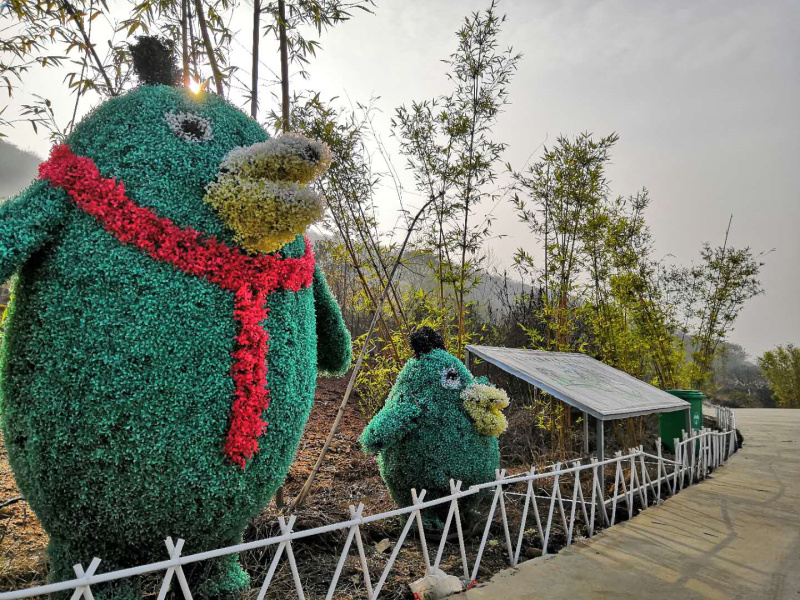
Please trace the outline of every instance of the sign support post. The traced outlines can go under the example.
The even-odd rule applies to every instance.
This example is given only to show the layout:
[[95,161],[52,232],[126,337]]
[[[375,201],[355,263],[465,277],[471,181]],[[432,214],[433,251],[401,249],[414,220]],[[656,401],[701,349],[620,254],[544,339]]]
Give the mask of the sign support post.
[[[605,457],[604,456],[604,421],[601,419],[596,419],[596,453],[598,462],[603,462]],[[600,465],[600,484],[604,494],[605,494],[605,465]]]
[[589,416],[587,412],[583,412],[583,452],[585,456],[589,456]]

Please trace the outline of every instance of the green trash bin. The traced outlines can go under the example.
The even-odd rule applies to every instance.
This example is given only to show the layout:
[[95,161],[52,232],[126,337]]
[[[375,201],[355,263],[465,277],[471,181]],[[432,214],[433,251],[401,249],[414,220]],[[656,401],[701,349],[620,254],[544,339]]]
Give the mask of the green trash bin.
[[[686,420],[685,411],[676,411],[672,412],[659,414],[660,434],[663,443],[674,452],[674,438],[682,439],[682,431],[686,429]],[[703,393],[698,390],[679,390],[666,390],[667,392],[684,400],[690,403],[691,425],[693,430],[699,430],[702,426],[702,407],[703,401],[706,397]]]

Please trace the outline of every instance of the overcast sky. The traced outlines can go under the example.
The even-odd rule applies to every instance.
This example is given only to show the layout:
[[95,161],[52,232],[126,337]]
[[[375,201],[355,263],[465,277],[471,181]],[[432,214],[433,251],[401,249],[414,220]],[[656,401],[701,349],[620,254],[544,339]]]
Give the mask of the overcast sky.
[[[494,137],[509,144],[505,159],[519,169],[542,142],[588,130],[600,136],[615,131],[620,135],[610,172],[613,193],[627,195],[646,185],[653,199],[649,217],[659,256],[674,255],[674,261],[687,264],[697,257],[702,241],[721,243],[729,216],[733,213],[732,244],[770,251],[762,275],[765,294],[749,302],[730,337],[755,356],[778,343],[800,342],[800,23],[800,3],[795,0],[668,0],[610,0],[602,1],[504,0],[499,8],[509,16],[501,40],[525,55],[510,88],[511,104],[501,116]],[[295,83],[321,91],[326,98],[335,95],[363,102],[380,95],[377,125],[390,149],[395,149],[388,135],[388,120],[397,105],[431,97],[449,90],[440,61],[455,49],[454,32],[467,12],[485,8],[489,1],[379,0],[374,15],[362,15],[324,36],[322,54],[310,65],[311,81]],[[500,260],[508,260],[514,248],[531,244],[507,203],[497,205],[495,230],[508,236],[491,244]],[[45,156],[49,143],[25,128],[9,131],[12,142]],[[385,188],[378,197],[382,220],[388,228],[396,221],[398,205],[393,191]],[[52,93],[52,80],[38,77],[29,88]],[[246,47],[238,45],[234,61],[247,65]],[[242,23],[242,43],[249,47],[248,23]],[[406,200],[412,205],[419,199],[410,194]],[[403,167],[402,158],[395,156],[396,167]]]

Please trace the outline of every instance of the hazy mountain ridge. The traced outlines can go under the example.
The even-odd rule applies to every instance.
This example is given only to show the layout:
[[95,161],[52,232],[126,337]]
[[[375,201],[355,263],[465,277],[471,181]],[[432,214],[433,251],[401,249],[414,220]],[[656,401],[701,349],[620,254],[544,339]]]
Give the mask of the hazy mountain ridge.
[[[478,274],[479,282],[465,295],[469,300],[478,304],[477,309],[485,318],[486,307],[490,307],[492,311],[500,311],[503,307],[503,302],[499,294],[507,284],[509,299],[531,292],[531,287],[509,276],[506,282],[502,276],[482,269]],[[438,284],[430,269],[425,268],[434,258],[431,254],[416,252],[404,259],[404,267],[401,278],[401,285],[416,289],[421,288],[427,291],[432,291],[437,289]]]
[[[408,289],[422,289],[429,293],[436,290],[438,286],[435,276],[427,265],[436,259],[431,253],[418,250],[406,252],[398,275],[400,287],[404,291]],[[499,294],[506,284],[502,276],[496,273],[481,269],[478,275],[480,280],[478,284],[472,287],[466,295],[469,301],[477,303],[477,309],[480,314],[485,317],[486,307],[490,306],[492,311],[499,311],[502,307],[502,300]],[[522,283],[509,275],[507,282],[508,294],[511,299],[531,290],[531,286]],[[306,233],[313,245],[335,242],[334,238],[323,231],[313,228]]]
[[0,139],[0,200],[14,196],[30,184],[36,178],[38,166],[42,159],[34,153],[21,149],[10,143]]

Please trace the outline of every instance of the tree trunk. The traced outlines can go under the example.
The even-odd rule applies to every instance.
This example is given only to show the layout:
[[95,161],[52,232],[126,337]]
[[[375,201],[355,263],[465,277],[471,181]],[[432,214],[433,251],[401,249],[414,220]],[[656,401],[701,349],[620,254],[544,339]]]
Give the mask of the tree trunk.
[[260,0],[253,0],[253,27],[252,58],[252,66],[251,70],[252,74],[251,85],[251,104],[250,113],[252,118],[257,119],[258,101],[258,81],[259,59],[260,25],[260,19],[261,7]]
[[202,5],[202,0],[195,0],[195,6],[198,20],[206,52],[212,71],[215,81],[217,93],[220,97],[224,97],[224,90],[222,80],[222,75],[217,62],[211,38],[208,29]]
[[191,63],[196,78],[199,78],[200,71],[197,62],[197,56],[195,50],[195,41],[194,34],[192,9],[191,0],[186,0],[187,15],[189,34],[188,40],[190,41],[189,51]]
[[189,90],[190,84],[189,51],[188,36],[188,0],[182,0],[181,7],[181,24],[182,46],[182,55],[183,83],[185,88]]
[[282,106],[282,130],[287,133],[290,129],[289,72],[288,61],[288,46],[286,29],[285,0],[278,0],[279,22],[280,61],[281,63],[281,84]]

